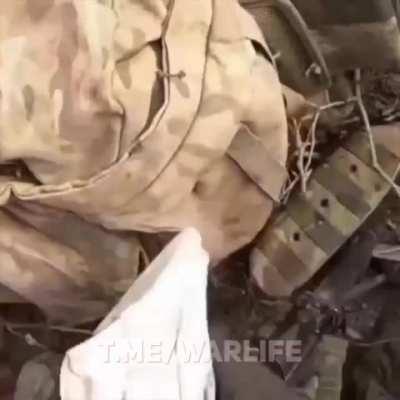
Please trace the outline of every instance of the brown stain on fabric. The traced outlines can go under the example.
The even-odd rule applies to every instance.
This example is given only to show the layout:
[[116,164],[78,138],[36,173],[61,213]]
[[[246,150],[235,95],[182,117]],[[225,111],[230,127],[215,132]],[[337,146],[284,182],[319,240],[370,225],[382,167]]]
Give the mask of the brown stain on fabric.
[[135,48],[139,47],[137,46],[142,46],[145,42],[146,44],[146,35],[144,31],[138,28],[132,28],[133,46]]
[[171,118],[167,123],[168,132],[173,135],[182,135],[182,132],[185,132],[187,128],[187,124],[185,120],[181,118]]
[[234,110],[238,108],[238,104],[232,97],[224,95],[211,95],[204,99],[202,107],[200,111],[200,116],[204,117],[220,113],[229,110]]
[[132,84],[132,77],[130,73],[130,64],[129,60],[123,60],[125,61],[118,62],[116,66],[116,70],[118,74],[125,89],[129,90],[131,88]]
[[31,120],[34,113],[34,106],[35,98],[33,88],[29,85],[25,85],[22,91],[24,101],[26,116],[26,120],[29,121]]
[[54,5],[55,1],[53,0],[26,0],[27,12],[32,21],[37,21],[41,19]]
[[174,83],[176,88],[180,94],[183,98],[189,98],[190,96],[190,89],[188,85],[184,80],[179,78],[176,78],[171,81]]

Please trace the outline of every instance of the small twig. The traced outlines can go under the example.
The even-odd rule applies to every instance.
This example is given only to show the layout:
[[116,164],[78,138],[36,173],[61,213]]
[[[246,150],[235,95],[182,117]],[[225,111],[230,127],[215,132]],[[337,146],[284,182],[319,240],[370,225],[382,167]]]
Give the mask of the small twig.
[[74,333],[81,334],[89,336],[93,336],[93,332],[89,330],[76,328],[66,327],[62,326],[52,325],[53,326],[49,326],[48,329],[61,332],[70,333]]
[[141,246],[141,250],[140,254],[142,258],[142,260],[144,264],[144,268],[147,268],[150,264],[150,260],[149,256],[145,250],[143,246]]
[[355,123],[359,124],[360,122],[360,117],[358,116],[352,116],[348,118],[343,121],[344,125],[357,124]]
[[369,141],[372,160],[372,164],[375,169],[386,181],[395,191],[400,198],[400,188],[394,181],[383,169],[380,164],[377,156],[376,147],[370,122],[368,114],[363,101],[361,87],[361,72],[359,68],[355,72],[355,87],[357,104],[360,111],[361,115],[368,137]]
[[298,183],[300,178],[299,177],[296,173],[295,176],[291,181],[290,179],[288,180],[286,185],[282,192],[281,196],[281,200],[282,204],[286,204],[293,189],[297,184]]
[[306,190],[307,176],[307,172],[304,166],[304,156],[305,144],[302,140],[300,130],[300,125],[295,121],[294,120],[294,125],[296,141],[296,146],[298,153],[297,161],[296,164],[300,179],[302,192],[303,191],[304,193]]
[[381,113],[383,117],[389,117],[395,112],[397,108],[399,103],[399,99],[397,98],[396,98],[393,104],[386,109],[381,112],[383,113]]
[[306,168],[305,166],[306,171],[310,169],[316,144],[316,131],[321,112],[321,109],[318,109],[315,114],[310,128],[308,133],[308,137],[307,140],[311,143],[310,150],[310,155],[306,163]]
[[304,194],[307,190],[307,182],[311,175],[311,165],[314,153],[315,145],[315,135],[311,134],[312,135],[308,134],[308,138],[303,142],[301,135],[301,131],[302,123],[299,123],[295,120],[293,120],[293,128],[295,133],[296,147],[296,151],[295,153],[297,157],[296,166],[298,174],[298,180],[300,180],[301,185],[301,189]]
[[271,61],[274,68],[276,72],[278,72],[277,59],[278,61],[281,56],[281,52],[277,51],[279,52],[274,53],[270,52]]
[[281,52],[277,52],[277,53],[272,54],[272,56],[271,56],[274,62],[276,62],[281,56]]
[[5,320],[1,317],[1,323],[6,331],[22,340],[30,346],[39,348],[43,350],[49,350],[46,346],[38,341],[31,333],[22,333],[17,330],[21,330],[19,329],[28,330],[39,328],[44,330],[48,329],[49,330],[64,332],[69,333],[77,333],[91,336],[94,334],[88,330],[52,325],[54,326],[48,326],[41,324],[17,323],[13,323]]
[[319,111],[325,111],[333,108],[340,107],[347,105],[353,102],[356,102],[356,97],[351,97],[345,101],[338,101],[327,104],[319,107]]
[[[296,149],[295,154],[297,158],[296,163],[297,174],[293,180],[289,181],[281,196],[283,203],[287,202],[291,192],[300,180],[301,190],[305,194],[307,191],[307,184],[313,171],[312,168],[312,163],[315,156],[315,150],[317,142],[316,133],[320,117],[323,112],[333,108],[344,106],[357,100],[354,97],[344,101],[331,102],[322,106],[315,106],[315,113],[311,116],[310,115],[306,116],[299,122],[293,119],[291,122],[295,135],[295,141]],[[305,140],[302,139],[301,132],[302,124],[306,121],[311,119],[311,123]]]
[[37,347],[43,350],[48,350],[48,348],[44,345],[40,343],[30,334],[23,334],[15,330],[17,329],[13,327],[12,324],[5,322],[4,325],[5,329],[11,334],[21,339],[30,346],[33,347]]
[[74,333],[81,334],[89,336],[93,336],[93,332],[89,330],[69,327],[60,326],[56,325],[51,325],[47,326],[43,324],[39,324],[33,323],[32,324],[26,323],[25,324],[19,323],[12,323],[5,321],[5,325],[12,328],[13,329],[37,329],[50,330],[62,332],[67,333]]
[[186,77],[186,73],[182,70],[176,73],[168,73],[163,71],[159,69],[158,68],[156,72],[159,78],[174,78],[183,79]]

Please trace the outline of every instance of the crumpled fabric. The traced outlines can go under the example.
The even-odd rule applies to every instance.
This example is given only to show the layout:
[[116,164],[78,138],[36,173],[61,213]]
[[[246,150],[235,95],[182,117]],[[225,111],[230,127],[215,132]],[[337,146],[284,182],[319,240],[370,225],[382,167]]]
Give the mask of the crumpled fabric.
[[139,272],[139,267],[146,265],[146,255],[135,233],[124,233],[112,232],[90,223],[75,215],[35,204],[12,201],[0,211],[0,256],[1,260],[0,281],[4,285],[11,288],[25,299],[40,306],[50,321],[74,325],[101,319],[132,284]]
[[93,338],[68,351],[61,369],[60,383],[62,400],[140,400],[144,399],[161,400],[215,400],[215,390],[207,317],[206,294],[209,256],[201,246],[201,239],[196,229],[187,229],[175,238],[160,254],[133,285],[120,302],[98,327]]
[[[254,20],[233,0],[85,0],[61,0],[21,1],[5,0],[0,3],[0,206],[0,257],[7,267],[0,281],[39,306],[47,313],[57,314],[53,308],[70,306],[71,293],[77,306],[69,312],[71,321],[83,297],[91,310],[86,313],[96,317],[107,309],[100,303],[112,269],[132,282],[140,266],[137,255],[142,251],[133,232],[177,232],[191,225],[200,231],[212,259],[217,261],[251,241],[262,228],[271,213],[273,202],[225,152],[243,123],[260,140],[260,144],[281,168],[285,168],[287,153],[286,120],[281,88],[277,74],[269,60],[269,50]],[[111,260],[121,233],[127,242],[130,267],[116,256],[114,266]],[[101,281],[81,271],[107,271]],[[86,319],[78,313],[77,322]],[[16,275],[23,275],[21,282],[17,282]],[[272,172],[269,180],[277,179]]]
[[273,203],[225,153],[243,122],[259,137],[271,156],[284,168],[287,154],[286,120],[281,88],[277,74],[268,58],[268,49],[254,20],[234,0],[200,1],[194,0],[74,1],[70,0],[22,1],[16,6],[14,1],[8,0],[0,4],[0,92],[0,163],[22,160],[37,181],[23,181],[10,177],[3,177],[0,184],[0,204],[7,204],[11,196],[78,214],[86,220],[109,229],[152,232],[176,231],[194,225],[201,233],[213,259],[220,259],[252,240],[270,215]]

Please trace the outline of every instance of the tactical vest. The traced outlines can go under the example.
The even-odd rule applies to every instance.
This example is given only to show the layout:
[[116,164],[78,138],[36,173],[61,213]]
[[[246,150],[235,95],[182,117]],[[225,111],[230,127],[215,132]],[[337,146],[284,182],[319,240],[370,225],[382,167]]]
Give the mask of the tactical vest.
[[[309,280],[361,225],[380,203],[392,186],[374,169],[369,139],[365,132],[356,132],[348,141],[340,146],[313,174],[307,187],[307,193],[294,192],[286,207],[264,230],[251,253],[250,266],[255,281],[268,295],[280,297],[289,296]],[[330,89],[332,84],[332,76],[340,74],[344,71],[362,67],[400,71],[400,33],[398,25],[398,0],[366,0],[325,2],[320,0],[240,0],[246,8],[255,17],[274,52],[282,81],[291,88],[306,96]],[[399,127],[375,127],[378,161],[388,177],[395,177],[398,173],[400,152]]]

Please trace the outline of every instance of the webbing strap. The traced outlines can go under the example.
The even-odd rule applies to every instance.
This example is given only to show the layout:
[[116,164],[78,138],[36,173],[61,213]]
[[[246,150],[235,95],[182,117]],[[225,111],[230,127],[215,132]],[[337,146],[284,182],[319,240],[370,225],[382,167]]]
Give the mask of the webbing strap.
[[[345,242],[377,207],[392,187],[373,167],[369,142],[365,134],[359,133],[354,135],[342,146],[337,149],[328,159],[326,163],[318,167],[309,181],[307,194],[296,193],[290,198],[285,210],[281,212],[275,221],[267,227],[259,238],[251,259],[252,274],[260,287],[271,296],[290,296],[294,290],[306,283]],[[380,164],[389,177],[395,177],[399,171],[400,159],[393,149],[376,143],[376,152]]]
[[262,142],[256,135],[252,134],[250,130],[243,125],[233,140],[228,150],[228,154],[242,169],[257,186],[274,201],[279,202],[282,188],[287,178],[287,171],[284,166],[274,159]]

